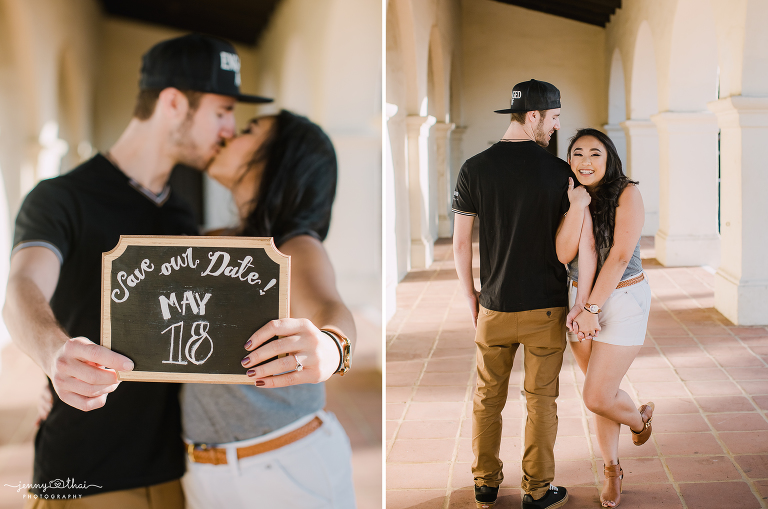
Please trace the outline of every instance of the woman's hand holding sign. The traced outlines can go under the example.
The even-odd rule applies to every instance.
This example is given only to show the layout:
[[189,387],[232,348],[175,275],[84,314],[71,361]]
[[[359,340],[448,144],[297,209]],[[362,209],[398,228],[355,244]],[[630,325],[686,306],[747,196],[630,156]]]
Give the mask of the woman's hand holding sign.
[[[338,369],[340,358],[338,349],[335,343],[329,336],[322,332],[308,319],[286,318],[271,321],[251,336],[245,347],[250,352],[243,360],[243,366],[249,368],[247,372],[257,386],[272,388],[307,383],[318,383],[326,380]],[[262,365],[256,365],[272,358],[284,354],[284,356]],[[279,338],[267,343],[267,341],[275,336]],[[300,370],[296,369],[299,365],[303,366]]]

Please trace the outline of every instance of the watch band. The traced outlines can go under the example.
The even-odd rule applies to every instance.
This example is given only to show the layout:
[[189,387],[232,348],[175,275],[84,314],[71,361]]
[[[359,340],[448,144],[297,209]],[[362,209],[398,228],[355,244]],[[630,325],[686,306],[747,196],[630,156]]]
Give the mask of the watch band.
[[[596,304],[592,304],[586,303],[584,306],[584,310],[592,314],[597,314],[601,312],[602,310]],[[593,307],[597,308],[597,311],[592,311]]]
[[334,374],[339,373],[341,377],[348,372],[350,368],[351,343],[347,337],[337,330],[323,329],[319,330],[332,338],[336,344],[340,354],[340,361],[337,369]]

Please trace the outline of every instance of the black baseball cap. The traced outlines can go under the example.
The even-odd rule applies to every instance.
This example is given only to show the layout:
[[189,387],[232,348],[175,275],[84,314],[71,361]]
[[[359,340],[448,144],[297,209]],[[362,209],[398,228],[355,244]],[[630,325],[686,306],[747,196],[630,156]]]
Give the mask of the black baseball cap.
[[512,91],[512,95],[509,109],[498,110],[494,111],[501,114],[523,112],[538,110],[546,110],[560,108],[560,92],[553,84],[532,79],[530,81],[522,82],[515,85]]
[[154,46],[143,56],[140,83],[140,90],[172,88],[183,90],[190,90],[233,97],[241,102],[252,103],[269,103],[274,99],[240,93],[240,60],[233,46],[224,40],[200,34],[191,34],[160,42]]

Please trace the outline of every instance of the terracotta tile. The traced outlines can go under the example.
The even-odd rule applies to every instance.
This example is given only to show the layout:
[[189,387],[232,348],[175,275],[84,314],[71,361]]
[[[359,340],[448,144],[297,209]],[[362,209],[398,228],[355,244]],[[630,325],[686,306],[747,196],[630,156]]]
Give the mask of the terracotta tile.
[[745,509],[757,509],[761,507],[758,501],[745,482],[729,482],[719,483],[688,483],[680,484],[680,489],[683,497],[689,509],[719,509],[737,507]]
[[559,392],[558,403],[562,400],[569,399],[581,399],[581,396],[577,389],[575,384],[567,384],[561,383],[559,388]]
[[661,433],[655,435],[655,439],[658,444],[661,451],[665,456],[694,455],[720,455],[724,453],[723,449],[711,432],[702,432],[704,433],[667,434]]
[[768,382],[760,380],[762,381],[739,381],[738,384],[744,391],[751,395],[764,395],[768,394]]
[[385,431],[386,437],[384,438],[388,441],[393,439],[396,431],[397,431],[400,424],[398,421],[390,420],[385,420]]
[[388,387],[396,387],[411,386],[417,383],[420,376],[420,372],[403,372],[397,373],[387,373],[386,382]]
[[508,399],[502,412],[502,416],[506,419],[518,418],[522,416],[524,412],[524,407],[525,403],[519,399],[515,401]]
[[581,417],[559,417],[558,422],[558,428],[557,432],[558,436],[585,436],[584,424]]
[[720,368],[680,368],[676,370],[679,377],[684,381],[704,381],[723,380],[727,380],[728,376],[724,370]]
[[469,379],[468,373],[430,373],[428,372],[423,374],[419,383],[419,387],[432,386],[457,386],[466,387]]
[[759,407],[764,410],[768,410],[768,396],[753,396],[752,398]]
[[700,356],[680,356],[678,357],[669,357],[668,360],[675,368],[717,368],[718,366],[715,361],[708,357]]
[[386,470],[386,485],[388,489],[414,489],[437,488],[445,489],[447,487],[450,464],[445,463],[404,464],[388,463]]
[[428,387],[419,386],[416,390],[413,400],[415,402],[462,402],[465,400],[467,393],[467,388],[458,386]]
[[387,362],[385,368],[388,375],[392,373],[402,373],[419,372],[423,369],[425,362],[420,359],[415,360]]
[[633,384],[641,401],[652,400],[654,396],[675,397],[682,397],[689,396],[685,386],[682,382],[640,382]]
[[[600,507],[599,498],[599,494],[597,488],[592,486],[568,486],[567,491],[569,496],[568,501],[565,507],[569,509],[595,509],[596,507]],[[559,480],[554,482],[556,483],[560,481]],[[517,509],[518,506],[513,506]]]
[[748,367],[738,368],[726,367],[726,371],[737,381],[746,380],[764,380],[766,385],[768,386],[768,367],[764,366],[759,367]]
[[722,432],[718,435],[728,448],[732,454],[768,454],[768,431],[745,431],[741,432]]
[[689,381],[684,383],[694,396],[708,396],[731,395],[741,395],[742,393],[738,386],[732,382],[728,381]]
[[458,420],[461,416],[464,404],[457,402],[412,402],[405,416],[405,420]]
[[556,454],[555,478],[553,482],[555,485],[568,487],[582,485],[594,486],[595,478],[591,460],[585,460],[563,461],[558,459]]
[[[750,373],[757,376],[754,378],[768,378],[768,369],[761,359],[751,353],[746,353],[738,355],[730,355],[720,354],[714,355],[717,361],[722,367],[729,368],[729,372],[734,372],[743,371],[746,369],[750,369]],[[764,370],[762,376],[760,376],[760,370]],[[751,377],[746,379],[753,379]]]
[[740,338],[741,342],[749,346],[757,346],[759,345],[768,346],[768,335],[764,335],[760,336],[756,336],[742,337]]
[[[628,458],[620,460],[624,474],[624,485],[667,482],[668,478],[661,462],[658,458]],[[602,469],[602,463],[600,460],[598,467]]]
[[660,382],[673,381],[678,382],[680,379],[675,371],[671,369],[638,369],[630,368],[627,373],[627,376],[631,382],[635,383],[650,382]]
[[427,364],[426,373],[454,373],[458,375],[460,373],[467,373],[475,369],[476,369],[476,363],[474,358],[467,359],[432,359]]
[[761,496],[765,498],[763,499],[768,499],[768,480],[758,480],[753,483],[756,487]]
[[692,414],[670,415],[660,414],[654,411],[653,426],[654,433],[674,433],[711,431],[703,417],[699,414]]
[[395,442],[387,458],[387,462],[392,463],[414,463],[437,462],[450,462],[453,458],[455,446],[455,440],[432,439],[408,440],[398,438]]
[[408,508],[429,509],[443,509],[445,497],[445,490],[392,490],[388,489],[386,493],[386,509],[404,509]]
[[730,460],[727,456],[703,456],[701,457],[674,457],[665,459],[671,472],[676,482],[699,482],[733,480],[740,480],[741,476]]
[[558,405],[557,410],[558,417],[576,417],[581,418],[582,414],[583,402],[579,399],[570,399],[568,400],[558,400],[557,405]]
[[698,342],[704,346],[712,344],[729,345],[741,345],[742,343],[740,339],[732,336],[712,335],[706,334],[697,334],[692,331]]
[[455,421],[404,421],[401,426],[398,435],[398,439],[429,439],[427,438],[442,439],[455,438],[459,428],[459,420]]
[[715,429],[719,431],[743,431],[768,430],[768,423],[761,415],[756,412],[743,412],[739,413],[708,414],[706,417]]
[[577,459],[590,458],[590,451],[588,445],[587,438],[583,436],[578,437],[572,436],[562,436],[558,435],[555,442],[554,452],[556,460],[572,460]]
[[765,336],[768,331],[765,327],[730,327],[730,332],[735,335],[740,337],[757,336]]
[[637,356],[632,364],[633,368],[651,369],[655,369],[668,368],[669,366],[667,360],[660,356],[655,356],[643,357]]
[[692,398],[688,397],[680,397],[678,398],[655,398],[653,399],[655,406],[655,414],[689,414],[693,413],[698,414],[699,410]]
[[655,336],[654,341],[657,345],[662,346],[692,346],[696,345],[696,340],[692,337],[688,335],[682,336]]
[[477,349],[473,347],[469,348],[444,348],[438,345],[432,353],[431,357],[432,359],[447,358],[463,358],[474,357]]
[[385,387],[386,395],[386,401],[389,403],[394,403],[405,402],[409,400],[414,390],[410,387]]
[[402,416],[406,405],[403,403],[387,403],[386,418],[388,420],[399,420]]
[[749,478],[754,479],[764,479],[768,478],[768,455],[763,454],[761,455],[753,455],[735,456],[735,460]]
[[753,411],[754,408],[750,401],[744,396],[726,396],[704,397],[700,396],[695,398],[705,413],[713,413],[736,412]]
[[[682,504],[678,495],[674,488],[671,484],[634,485],[630,484],[624,487],[621,499],[622,506],[630,507],[633,509],[667,509],[682,508]],[[689,509],[694,509],[689,504]]]

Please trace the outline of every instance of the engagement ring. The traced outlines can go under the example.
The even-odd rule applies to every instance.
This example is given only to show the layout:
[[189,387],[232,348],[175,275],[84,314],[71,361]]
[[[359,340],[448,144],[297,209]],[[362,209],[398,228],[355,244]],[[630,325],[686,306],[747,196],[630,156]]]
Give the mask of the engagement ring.
[[293,354],[296,361],[296,366],[294,370],[294,371],[298,372],[303,370],[304,368],[304,367],[300,362],[297,357],[296,354]]

